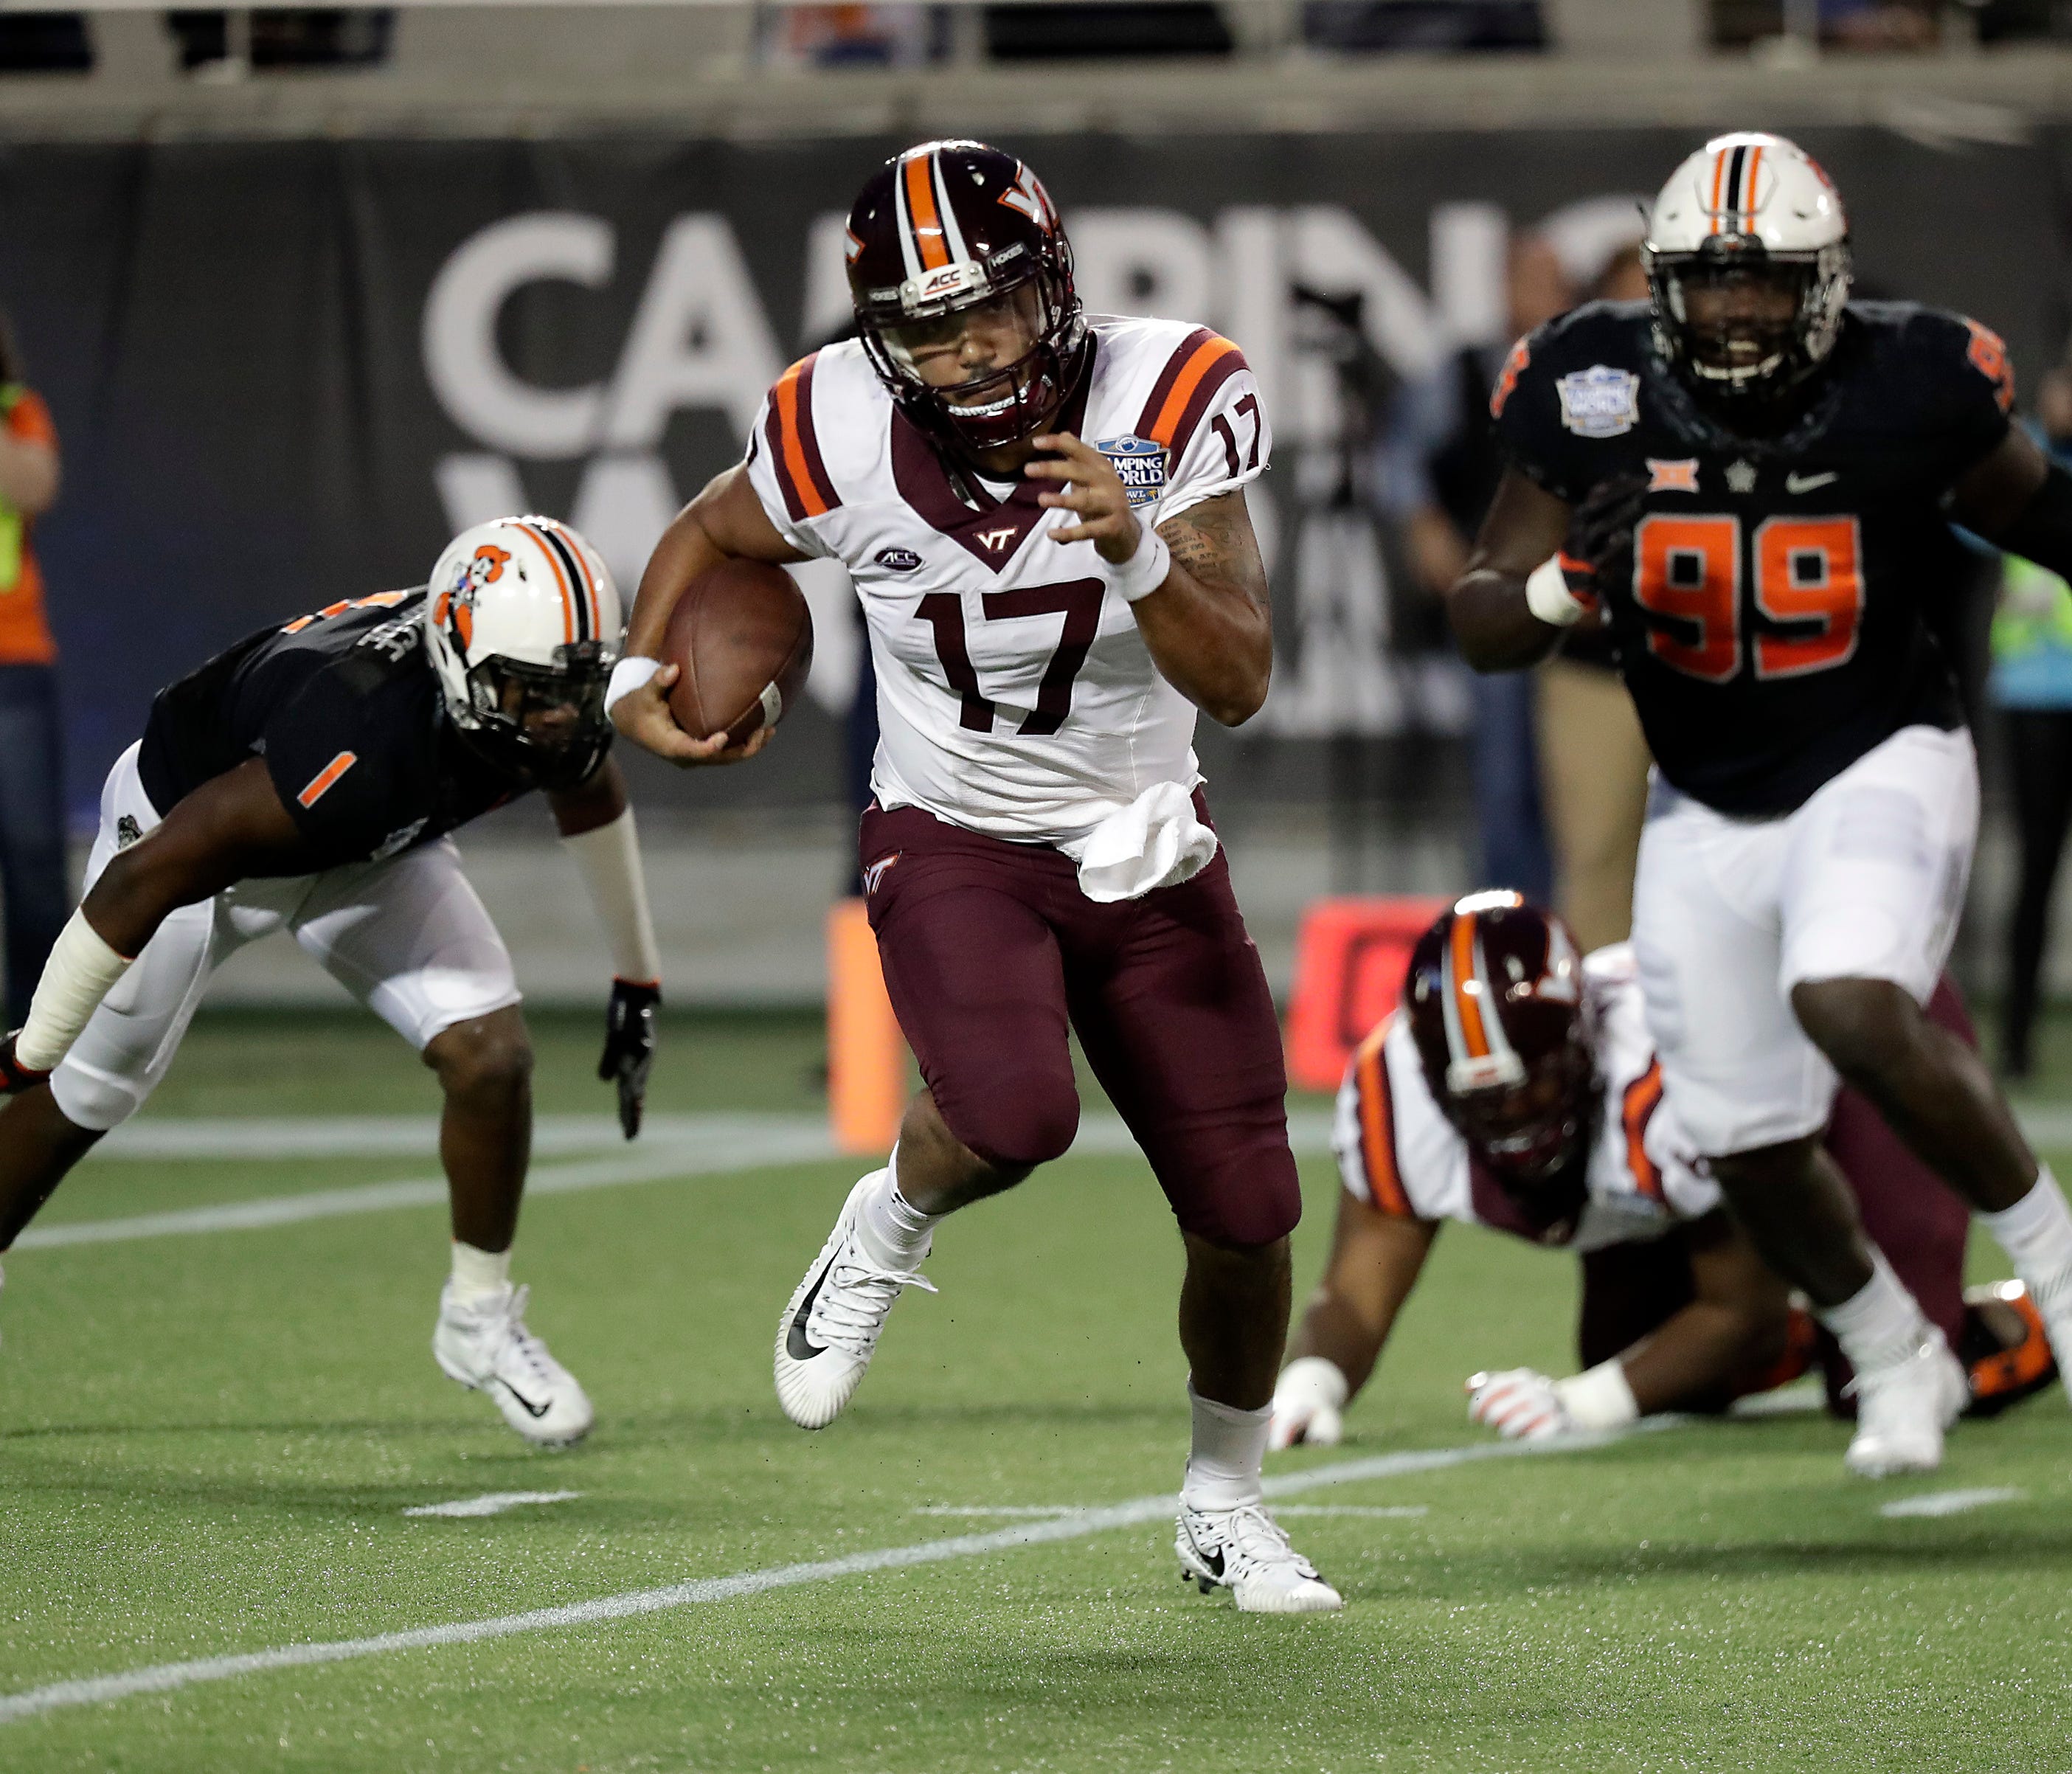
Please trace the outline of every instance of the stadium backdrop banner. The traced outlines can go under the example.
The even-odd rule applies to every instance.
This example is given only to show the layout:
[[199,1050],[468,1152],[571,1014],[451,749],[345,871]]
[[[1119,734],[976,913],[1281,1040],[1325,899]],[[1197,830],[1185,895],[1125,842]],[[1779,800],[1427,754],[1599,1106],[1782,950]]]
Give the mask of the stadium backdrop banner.
[[[0,151],[0,295],[63,435],[66,490],[39,533],[64,659],[72,805],[85,815],[110,759],[138,733],[153,690],[245,631],[327,602],[419,580],[454,526],[520,506],[569,516],[601,545],[629,596],[649,544],[677,504],[737,455],[763,389],[784,364],[843,323],[841,214],[890,140],[746,144],[616,139],[532,142],[386,141],[12,146]],[[1038,138],[1020,142],[1066,212],[1089,306],[1202,319],[1236,338],[1261,376],[1280,441],[1259,521],[1274,568],[1281,660],[1267,715],[1213,758],[1261,784],[1261,758],[1302,754],[1283,741],[1457,725],[1461,696],[1453,672],[1400,647],[1403,600],[1383,595],[1386,552],[1344,499],[1342,378],[1318,310],[1297,291],[1360,294],[1363,345],[1393,378],[1424,373],[1463,344],[1500,339],[1506,236],[1551,215],[1612,229],[1694,141],[1671,130],[1329,136]],[[2063,340],[2063,144],[1934,146],[1868,128],[1807,134],[1850,201],[1862,280],[1877,291],[1962,308],[2003,331],[2031,376]],[[838,799],[840,712],[853,685],[857,636],[837,577],[810,580],[821,638],[813,701],[754,771],[649,774],[650,789],[689,806]]]

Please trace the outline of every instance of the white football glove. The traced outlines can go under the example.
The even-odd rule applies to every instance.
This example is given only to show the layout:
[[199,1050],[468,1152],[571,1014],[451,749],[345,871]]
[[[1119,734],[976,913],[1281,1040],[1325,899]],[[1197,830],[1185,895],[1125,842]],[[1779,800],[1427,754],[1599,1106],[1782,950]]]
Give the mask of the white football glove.
[[1325,1447],[1338,1445],[1342,1435],[1342,1411],[1350,1389],[1345,1374],[1334,1363],[1322,1357],[1305,1357],[1291,1362],[1280,1377],[1272,1400],[1268,1449],[1280,1452],[1297,1443]]
[[1469,1415],[1473,1422],[1494,1428],[1506,1439],[1536,1439],[1569,1431],[1577,1427],[1558,1393],[1553,1379],[1535,1370],[1523,1368],[1499,1372],[1476,1373],[1465,1384],[1470,1399]]

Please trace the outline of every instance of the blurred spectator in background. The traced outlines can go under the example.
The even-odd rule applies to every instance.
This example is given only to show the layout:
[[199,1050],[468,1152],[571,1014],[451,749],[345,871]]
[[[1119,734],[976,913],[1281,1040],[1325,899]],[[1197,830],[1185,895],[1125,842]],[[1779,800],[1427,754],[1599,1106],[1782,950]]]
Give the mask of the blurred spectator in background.
[[43,580],[33,545],[33,521],[54,503],[60,487],[60,463],[55,429],[44,400],[27,386],[10,327],[0,315],[0,903],[4,905],[6,1026],[19,1028],[51,947],[69,914],[63,814],[61,742],[53,644],[43,607]]
[[[1556,877],[1554,901],[1587,952],[1630,934],[1632,889],[1652,760],[1618,668],[1609,632],[1594,622],[1568,630],[1559,651],[1540,673],[1537,722],[1543,796]],[[1590,261],[1568,261],[1593,300],[1646,300],[1648,289],[1638,251],[1642,225],[1638,209],[1626,203],[1605,219],[1617,228],[1607,264],[1602,237],[1589,243]]]
[[[2000,1062],[2007,1076],[2025,1078],[2033,1068],[2033,1040],[2055,880],[2072,811],[2072,589],[2059,577],[2015,556],[2003,556],[2000,600],[1992,626],[1991,698],[2004,712],[2019,846],[2018,890],[2008,930],[2006,979],[2002,1002]],[[2072,357],[2047,372],[2038,388],[2033,433],[2060,464],[2072,468]]]
[[[1506,271],[1510,338],[1496,345],[1466,347],[1444,362],[1432,377],[1403,386],[1384,428],[1377,465],[1380,508],[1398,525],[1411,572],[1425,592],[1441,598],[1465,566],[1470,548],[1504,467],[1488,412],[1489,396],[1511,342],[1568,307],[1574,297],[1560,255],[1548,238],[1533,232],[1513,236]],[[1471,675],[1470,744],[1478,842],[1478,879],[1481,885],[1511,888],[1542,904],[1552,900],[1552,869],[1542,809],[1533,714],[1535,673]]]
[[948,22],[941,7],[911,3],[775,6],[762,10],[758,23],[758,45],[762,59],[771,66],[797,68],[908,68],[942,60],[948,46]]

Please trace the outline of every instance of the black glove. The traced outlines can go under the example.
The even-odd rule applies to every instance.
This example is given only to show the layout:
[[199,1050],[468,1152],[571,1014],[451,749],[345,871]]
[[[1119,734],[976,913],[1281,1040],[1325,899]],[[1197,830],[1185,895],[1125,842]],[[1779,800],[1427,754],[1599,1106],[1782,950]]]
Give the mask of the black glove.
[[[1584,567],[1594,582],[1606,568],[1630,552],[1651,483],[1648,475],[1633,473],[1601,483],[1593,488],[1572,516],[1564,568]],[[1576,575],[1571,570],[1571,589],[1576,589]]]
[[608,1007],[606,1039],[597,1074],[600,1079],[617,1083],[619,1119],[627,1140],[634,1139],[640,1129],[648,1081],[653,1060],[656,1041],[656,1014],[661,1001],[659,986],[615,979]]
[[47,1082],[50,1072],[25,1066],[16,1059],[15,1047],[21,1031],[17,1029],[0,1038],[0,1096],[11,1096]]

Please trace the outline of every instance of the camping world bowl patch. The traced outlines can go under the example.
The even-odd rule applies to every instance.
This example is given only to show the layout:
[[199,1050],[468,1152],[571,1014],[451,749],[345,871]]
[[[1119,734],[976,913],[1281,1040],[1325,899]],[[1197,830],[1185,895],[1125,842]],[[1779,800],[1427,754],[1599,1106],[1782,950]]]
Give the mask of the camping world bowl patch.
[[1560,377],[1556,384],[1564,427],[1581,436],[1594,438],[1617,437],[1633,429],[1638,421],[1638,375],[1600,363]]
[[1155,441],[1133,436],[1097,441],[1094,446],[1112,462],[1123,484],[1129,507],[1133,510],[1152,503],[1162,494],[1167,481],[1165,447]]

